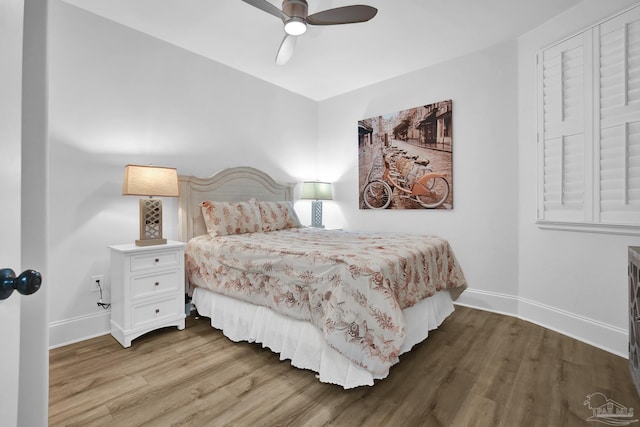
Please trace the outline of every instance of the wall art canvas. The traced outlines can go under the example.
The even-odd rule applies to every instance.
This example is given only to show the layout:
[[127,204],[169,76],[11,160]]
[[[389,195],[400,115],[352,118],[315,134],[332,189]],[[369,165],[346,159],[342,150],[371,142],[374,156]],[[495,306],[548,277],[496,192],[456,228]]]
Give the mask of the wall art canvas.
[[452,136],[452,100],[447,100],[358,121],[359,178],[359,209],[453,209]]

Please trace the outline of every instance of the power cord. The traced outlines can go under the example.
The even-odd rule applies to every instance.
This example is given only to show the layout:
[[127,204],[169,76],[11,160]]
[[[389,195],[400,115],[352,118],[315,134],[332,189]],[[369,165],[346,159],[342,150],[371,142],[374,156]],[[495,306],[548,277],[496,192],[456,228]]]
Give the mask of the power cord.
[[96,280],[96,283],[99,289],[100,295],[99,301],[97,303],[98,306],[101,307],[106,310],[110,308],[111,304],[109,303],[103,303],[102,298],[103,300],[103,291],[100,279]]

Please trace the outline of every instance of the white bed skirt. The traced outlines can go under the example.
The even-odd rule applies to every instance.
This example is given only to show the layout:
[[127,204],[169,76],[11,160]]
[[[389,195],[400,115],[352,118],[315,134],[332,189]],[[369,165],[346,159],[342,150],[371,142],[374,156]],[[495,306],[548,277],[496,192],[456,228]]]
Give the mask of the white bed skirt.
[[[210,317],[212,327],[222,330],[225,336],[236,342],[240,341],[257,342],[279,354],[281,360],[289,359],[294,367],[315,371],[321,382],[337,384],[347,389],[365,385],[373,385],[375,379],[382,379],[388,375],[388,371],[383,375],[375,376],[370,372],[350,361],[328,345],[317,328],[310,323],[285,317],[268,308],[254,305],[200,288],[195,288],[193,292],[193,302],[200,315]],[[437,328],[454,310],[453,301],[448,291],[442,291],[403,311],[406,325],[406,339],[401,348],[401,354],[410,350],[413,346],[427,338],[429,331]]]

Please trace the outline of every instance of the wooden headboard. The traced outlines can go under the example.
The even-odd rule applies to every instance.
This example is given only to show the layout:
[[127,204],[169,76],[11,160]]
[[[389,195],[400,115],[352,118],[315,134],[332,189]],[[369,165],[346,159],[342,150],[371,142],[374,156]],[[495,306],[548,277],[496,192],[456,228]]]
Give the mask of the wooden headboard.
[[220,201],[246,201],[253,197],[262,201],[293,201],[293,190],[296,183],[279,183],[262,171],[251,167],[235,167],[223,170],[208,178],[200,178],[192,176],[179,176],[179,187],[178,210],[179,225],[178,236],[180,241],[187,242],[193,237],[207,233],[200,205],[205,200]]

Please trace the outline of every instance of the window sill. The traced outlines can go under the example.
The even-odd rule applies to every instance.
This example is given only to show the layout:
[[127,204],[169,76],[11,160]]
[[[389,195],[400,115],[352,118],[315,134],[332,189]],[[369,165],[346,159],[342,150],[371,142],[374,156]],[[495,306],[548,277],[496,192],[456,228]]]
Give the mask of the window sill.
[[640,236],[640,225],[597,224],[593,223],[585,223],[559,222],[543,220],[537,220],[536,225],[542,229],[549,230],[570,231],[619,235]]

